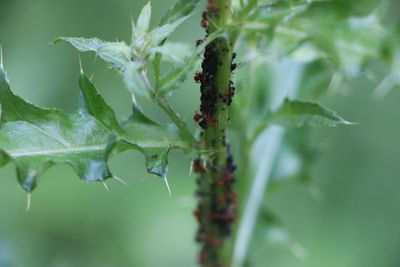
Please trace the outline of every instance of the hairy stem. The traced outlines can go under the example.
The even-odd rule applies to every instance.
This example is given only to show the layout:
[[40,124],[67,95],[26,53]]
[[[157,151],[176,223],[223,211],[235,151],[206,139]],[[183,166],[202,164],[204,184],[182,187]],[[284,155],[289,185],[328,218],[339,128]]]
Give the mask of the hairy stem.
[[[199,187],[196,193],[199,198],[199,203],[195,214],[199,223],[199,227],[196,239],[200,244],[199,263],[205,266],[226,266],[229,260],[223,257],[227,249],[223,246],[226,240],[230,235],[231,228],[236,216],[236,210],[235,195],[233,191],[234,173],[235,166],[226,141],[226,128],[229,119],[227,109],[232,100],[234,89],[230,80],[232,71],[233,45],[234,37],[230,36],[226,38],[218,38],[206,46],[202,68],[202,72],[195,75],[201,83],[201,114],[196,114],[195,119],[203,130],[201,135],[202,151],[210,151],[206,154],[202,154],[194,163],[194,169],[199,175],[197,182]],[[205,27],[208,35],[227,25],[231,18],[230,0],[208,0],[207,11],[203,13],[202,27]]]

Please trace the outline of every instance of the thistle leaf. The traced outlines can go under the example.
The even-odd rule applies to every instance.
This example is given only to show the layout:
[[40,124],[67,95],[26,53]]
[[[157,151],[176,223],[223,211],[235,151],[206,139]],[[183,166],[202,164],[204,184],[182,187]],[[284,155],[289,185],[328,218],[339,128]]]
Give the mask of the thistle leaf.
[[106,42],[101,40],[97,38],[88,38],[66,37],[60,37],[53,41],[53,43],[59,43],[57,42],[65,41],[69,43],[81,52],[89,52],[87,51],[95,52],[97,56],[98,56],[108,63],[114,68],[122,71],[130,60],[132,51],[130,47],[123,42]]
[[325,126],[334,127],[338,125],[349,125],[354,123],[349,122],[345,120],[334,112],[316,103],[311,102],[307,102],[295,100],[288,100],[287,98],[280,108],[274,113],[270,119],[270,122],[278,124],[285,126],[295,127],[310,126]]
[[141,62],[136,62],[132,61],[127,64],[127,65],[125,70],[123,74],[124,80],[125,85],[127,88],[131,93],[147,97],[149,97],[149,93],[146,87],[146,85],[141,77],[144,66]]
[[182,23],[190,17],[190,15],[187,15],[187,16],[180,18],[173,22],[169,24],[165,24],[152,30],[151,34],[153,42],[158,45],[159,44],[169,37]]
[[195,52],[185,58],[183,63],[178,65],[174,68],[161,77],[158,90],[159,90],[158,94],[161,96],[165,96],[172,91],[180,87],[183,82],[187,79],[188,74],[193,72],[195,68],[198,61],[198,57],[209,43],[218,38],[223,38],[225,33],[224,29],[215,32],[209,35],[205,41],[200,45],[197,48]]
[[149,30],[150,25],[151,13],[151,2],[149,1],[143,8],[138,18],[136,26],[134,31],[137,32],[137,35],[141,35]]
[[79,112],[67,114],[57,109],[42,108],[29,103],[12,93],[5,71],[0,68],[0,102],[2,111],[0,125],[0,167],[10,162],[15,163],[19,182],[26,191],[30,192],[36,187],[38,177],[50,167],[55,164],[62,163],[70,165],[82,180],[89,182],[106,180],[113,177],[108,167],[107,162],[111,154],[120,151],[115,140],[120,140],[124,150],[131,149],[138,149],[144,154],[148,171],[164,178],[167,171],[167,157],[171,148],[184,148],[188,145],[181,140],[177,131],[169,127],[164,127],[146,117],[136,105],[134,109],[134,114],[122,127],[118,122],[112,109],[107,105],[88,78],[82,73],[79,81],[81,89]]
[[79,80],[80,90],[81,88],[80,101],[80,112],[89,114],[97,119],[105,128],[111,132],[121,133],[122,129],[117,119],[114,111],[107,104],[101,96],[91,81],[82,73],[81,74]]
[[110,132],[105,128],[93,117],[88,114],[66,114],[59,110],[42,108],[29,103],[12,93],[4,71],[0,68],[0,102],[2,110],[0,133],[0,148],[2,152],[2,165],[10,160],[16,164],[18,180],[22,186],[29,193],[36,187],[37,177],[53,165],[57,163],[64,163],[72,166],[81,179],[88,182],[97,181],[103,181],[112,176],[106,162],[109,154],[105,150]]

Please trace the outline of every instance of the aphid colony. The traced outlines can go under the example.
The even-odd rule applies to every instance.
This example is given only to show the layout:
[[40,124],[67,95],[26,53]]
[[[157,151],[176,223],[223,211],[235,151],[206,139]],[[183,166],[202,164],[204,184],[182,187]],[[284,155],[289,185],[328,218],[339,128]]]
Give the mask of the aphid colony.
[[[206,129],[208,125],[218,125],[219,121],[216,119],[208,115],[203,113],[202,114],[196,113],[193,118],[199,125],[201,128]],[[235,93],[236,88],[233,86],[233,82],[231,80],[229,83],[229,88],[225,91],[219,94],[218,95],[218,96],[222,101],[224,103],[228,106],[232,103],[232,99]],[[207,84],[207,74],[204,74],[204,69],[203,72],[199,72],[195,73],[194,78],[195,82],[204,85],[202,84]],[[232,62],[231,67],[231,71],[233,71],[237,68],[237,64]],[[232,61],[236,58],[236,53],[233,53]],[[204,41],[200,40],[197,40],[199,41],[196,41],[196,46],[200,41],[200,43]]]
[[[226,238],[231,234],[232,225],[236,218],[237,209],[236,198],[233,188],[235,180],[234,172],[236,167],[233,163],[233,158],[229,151],[229,146],[226,141],[225,132],[225,122],[219,121],[220,115],[232,103],[232,99],[236,91],[231,79],[223,90],[216,76],[220,73],[232,72],[237,68],[237,64],[232,62],[236,56],[234,52],[229,67],[224,61],[230,57],[229,45],[224,38],[217,38],[205,47],[204,58],[201,66],[202,70],[194,75],[194,81],[200,85],[201,99],[200,111],[194,115],[193,119],[203,130],[201,135],[209,138],[205,145],[205,149],[212,149],[217,147],[225,151],[219,161],[214,160],[219,157],[211,154],[209,158],[198,158],[193,161],[193,169],[198,175],[196,196],[200,200],[194,214],[199,224],[196,240],[202,245],[199,254],[199,263],[203,265],[212,262],[219,262],[217,248],[222,247]],[[201,25],[209,34],[209,24],[214,12],[218,10],[217,2],[213,0],[208,0],[208,10],[202,13]],[[197,39],[196,46],[200,45],[205,41]],[[218,131],[218,135],[211,134],[214,130]]]

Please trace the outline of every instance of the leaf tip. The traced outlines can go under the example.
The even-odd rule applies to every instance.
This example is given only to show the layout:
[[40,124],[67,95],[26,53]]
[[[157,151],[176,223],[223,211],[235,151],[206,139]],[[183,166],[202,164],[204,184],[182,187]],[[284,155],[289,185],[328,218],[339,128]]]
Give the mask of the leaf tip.
[[58,37],[56,38],[49,43],[52,45],[56,44],[65,40],[65,38],[63,37]]
[[353,126],[354,125],[359,125],[359,122],[353,122],[344,120],[343,123],[345,125]]
[[1,44],[0,46],[0,69],[4,69],[3,64],[3,52]]
[[108,185],[103,181],[102,183],[104,187],[107,192],[109,191]]
[[172,195],[171,190],[169,185],[168,180],[166,176],[163,177],[163,178],[165,185],[166,185],[169,196],[172,198]]
[[82,65],[82,62],[80,54],[78,56],[79,60],[80,74],[83,75],[84,73]]
[[31,192],[27,193],[27,200],[26,207],[26,211],[29,212],[31,208],[31,193],[29,193]]
[[118,177],[114,175],[112,178],[121,183],[127,186],[128,186],[128,183],[124,180],[123,179]]

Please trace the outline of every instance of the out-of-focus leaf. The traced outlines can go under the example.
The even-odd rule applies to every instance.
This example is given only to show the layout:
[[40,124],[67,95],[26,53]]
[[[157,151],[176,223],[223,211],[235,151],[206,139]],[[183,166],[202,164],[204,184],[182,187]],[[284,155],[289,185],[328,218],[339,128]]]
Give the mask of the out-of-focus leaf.
[[172,91],[180,87],[183,82],[187,79],[188,74],[193,72],[199,59],[199,56],[206,46],[214,40],[218,38],[224,38],[225,31],[222,29],[209,35],[205,41],[200,45],[199,45],[194,53],[186,58],[182,64],[180,64],[170,71],[165,74],[165,75],[161,77],[157,94],[159,96],[163,96],[167,95]]
[[165,24],[169,24],[175,21],[192,13],[195,8],[200,0],[178,0],[178,1],[173,7],[169,9],[167,13],[161,20],[161,25]]
[[[160,26],[167,24],[170,24],[182,18],[187,16],[192,13],[195,8],[200,0],[179,0],[173,7],[169,9],[166,15],[161,19]],[[156,47],[156,54],[153,63],[154,76],[157,84],[156,85],[158,86],[160,75],[160,71],[161,61],[164,54],[165,56],[165,51],[157,51],[157,49],[164,49],[164,43],[166,38],[159,43],[160,48]]]
[[134,30],[137,36],[144,35],[142,34],[148,32],[150,26],[151,12],[151,2],[149,1],[142,9],[137,21],[137,23]]
[[301,127],[303,128],[292,128],[287,130],[284,137],[284,142],[280,151],[277,157],[273,172],[271,176],[271,180],[268,188],[268,192],[273,192],[294,184],[309,187],[313,185],[312,176],[311,178],[312,169],[316,161],[321,155],[323,148],[320,146],[313,146],[311,140],[311,128]]
[[167,59],[169,59],[175,62],[182,63],[185,57],[193,52],[189,45],[184,43],[178,43],[168,42],[161,46],[159,46],[154,48],[154,51],[163,55]]
[[317,103],[294,100],[289,100],[287,98],[280,108],[271,116],[270,121],[272,123],[280,124],[284,126],[296,127],[307,126],[317,126],[315,125],[328,126],[333,127],[339,125],[347,125],[352,124],[339,116],[334,112],[328,109],[323,107]]
[[260,212],[255,230],[249,250],[250,252],[246,260],[246,261],[251,267],[251,264],[254,260],[254,255],[261,250],[266,249],[268,244],[280,247],[287,250],[299,259],[304,260],[307,258],[308,254],[307,250],[297,243],[279,219],[276,214],[273,213],[265,207],[260,210]]
[[154,29],[151,33],[151,37],[153,42],[158,45],[159,44],[167,38],[186,20],[191,16],[189,15],[188,15],[181,18],[180,18],[173,22],[169,24],[165,24]]
[[131,55],[131,51],[130,47],[123,42],[105,42],[97,38],[86,38],[64,37],[60,37],[53,41],[53,43],[57,43],[62,41],[66,41],[72,45],[77,49],[82,52],[86,52],[91,51],[96,53],[96,55],[100,57],[108,63],[114,68],[121,70],[125,68],[126,64],[130,61]]
[[88,114],[66,114],[59,110],[41,108],[25,101],[11,92],[4,70],[0,69],[0,100],[2,111],[0,134],[0,149],[6,154],[8,159],[16,164],[18,179],[23,188],[30,193],[36,186],[37,177],[53,165],[57,163],[65,163],[71,165],[81,179],[88,182],[97,181],[103,181],[108,178],[112,177],[107,165],[108,154],[106,149],[109,131],[105,128],[93,117]]
[[149,97],[149,93],[145,84],[142,78],[144,65],[140,62],[136,62],[132,61],[127,64],[127,65],[123,75],[124,75],[124,82],[126,86],[132,93],[143,96],[148,97]]

